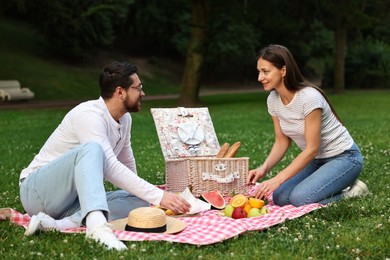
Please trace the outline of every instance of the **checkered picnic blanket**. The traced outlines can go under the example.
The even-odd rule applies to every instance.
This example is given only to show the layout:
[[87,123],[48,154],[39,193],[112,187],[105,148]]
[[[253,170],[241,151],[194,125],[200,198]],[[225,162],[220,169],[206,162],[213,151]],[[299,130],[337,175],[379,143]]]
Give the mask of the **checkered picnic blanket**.
[[[123,241],[142,241],[153,240],[166,241],[198,245],[208,245],[223,241],[234,237],[247,231],[262,230],[283,222],[288,219],[292,219],[297,218],[323,206],[319,204],[310,204],[299,207],[295,207],[291,205],[287,205],[282,207],[274,205],[271,194],[268,199],[269,202],[267,206],[269,213],[262,216],[252,218],[234,219],[223,216],[218,210],[211,210],[203,212],[201,214],[191,217],[181,217],[180,219],[186,223],[186,228],[181,232],[177,234],[145,233],[141,232],[119,231],[114,231],[118,238]],[[0,220],[4,220],[9,219],[11,223],[27,227],[31,218],[27,214],[23,214],[11,208],[4,208],[0,210]],[[85,232],[85,227],[62,230],[63,233],[81,233]],[[253,192],[254,188],[250,190]]]

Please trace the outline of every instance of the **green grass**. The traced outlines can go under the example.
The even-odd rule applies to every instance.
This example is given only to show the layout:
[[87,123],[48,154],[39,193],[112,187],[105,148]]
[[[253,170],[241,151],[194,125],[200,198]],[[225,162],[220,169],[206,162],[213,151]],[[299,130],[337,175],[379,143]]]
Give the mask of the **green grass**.
[[[368,197],[345,200],[315,211],[302,217],[288,221],[262,232],[249,232],[217,244],[199,247],[191,245],[165,242],[126,242],[130,250],[120,253],[103,250],[100,246],[85,239],[83,234],[45,233],[30,237],[23,237],[24,229],[5,221],[0,221],[0,254],[3,259],[15,258],[114,259],[172,259],[224,259],[228,258],[249,259],[385,259],[390,257],[389,243],[390,239],[390,196],[389,191],[390,175],[389,171],[390,139],[389,91],[351,92],[341,96],[330,96],[335,107],[363,152],[365,163],[361,179],[367,183],[372,195]],[[20,171],[27,166],[65,114],[67,109],[38,109],[29,111],[13,110],[0,110],[0,171],[2,173],[0,207],[12,207],[19,211],[24,212],[19,200],[18,179]],[[250,156],[250,169],[258,166],[265,158],[272,145],[273,137],[272,123],[266,109],[266,93],[226,95],[203,97],[202,101],[209,109],[220,144],[226,142],[242,141],[242,146],[237,156]],[[140,176],[158,185],[164,183],[164,163],[155,128],[149,109],[153,107],[171,107],[175,105],[175,101],[161,101],[157,102],[144,102],[141,112],[133,114],[132,141]],[[271,176],[288,164],[298,151],[294,146],[278,167],[271,172]]]
[[168,94],[177,93],[179,89],[178,83],[180,76],[169,70],[172,66],[168,61],[160,60],[156,58],[144,59],[137,58],[107,50],[98,54],[81,64],[74,64],[58,60],[53,53],[50,52],[50,48],[40,33],[34,28],[22,22],[10,20],[0,17],[0,35],[2,35],[0,42],[0,80],[19,80],[22,86],[29,88],[35,93],[35,100],[81,100],[97,98],[99,94],[98,85],[98,79],[100,71],[103,67],[113,60],[126,61],[137,65],[147,95]]
[[[342,201],[294,220],[288,221],[262,232],[250,232],[214,245],[198,247],[191,245],[163,242],[126,242],[130,250],[120,253],[103,250],[99,245],[85,239],[83,234],[46,233],[24,238],[24,228],[0,220],[0,259],[44,259],[135,259],[224,259],[228,258],[249,259],[385,259],[390,257],[389,243],[390,239],[390,197],[389,193],[390,173],[390,138],[389,91],[360,91],[338,96],[330,96],[333,104],[363,152],[365,163],[361,179],[367,183],[373,195],[365,198],[358,198]],[[97,77],[100,69],[108,60],[117,59],[121,60],[132,59],[122,55],[109,52],[81,65],[74,65],[58,61],[48,53],[48,47],[41,35],[33,28],[23,23],[0,18],[0,53],[0,79],[17,79],[35,92],[37,100],[86,99],[97,97]],[[11,207],[24,213],[19,198],[18,178],[21,170],[28,165],[69,109],[2,110],[0,106],[0,171],[2,179],[0,183],[0,207]],[[241,141],[242,145],[237,156],[250,156],[250,169],[260,165],[267,155],[273,143],[273,128],[271,120],[266,110],[266,93],[234,95],[221,95],[202,97],[203,104],[208,107],[220,143]],[[165,183],[164,163],[150,109],[154,107],[176,107],[176,100],[144,102],[142,111],[133,115],[132,141],[140,176],[155,184]],[[177,93],[178,86],[162,61],[154,59],[141,68],[140,75],[144,82],[147,94],[166,94]],[[288,164],[299,151],[294,145],[283,161],[270,173],[271,177]],[[107,184],[109,190],[114,188]]]

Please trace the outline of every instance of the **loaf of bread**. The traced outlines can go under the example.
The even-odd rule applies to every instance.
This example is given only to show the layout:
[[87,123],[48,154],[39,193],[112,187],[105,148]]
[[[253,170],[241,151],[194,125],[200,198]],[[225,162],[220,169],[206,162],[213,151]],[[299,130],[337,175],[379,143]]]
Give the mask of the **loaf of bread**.
[[238,150],[239,149],[241,144],[240,142],[237,142],[233,144],[226,153],[224,157],[225,158],[233,158],[236,154]]
[[224,143],[221,147],[219,151],[216,156],[216,158],[223,158],[227,152],[230,146],[230,144],[228,143]]

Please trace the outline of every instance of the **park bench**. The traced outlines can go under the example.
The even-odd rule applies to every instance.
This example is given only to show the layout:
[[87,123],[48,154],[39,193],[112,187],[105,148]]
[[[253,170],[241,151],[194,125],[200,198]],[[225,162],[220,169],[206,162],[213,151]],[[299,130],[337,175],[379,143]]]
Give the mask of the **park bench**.
[[20,82],[17,80],[0,80],[0,100],[5,101],[26,100],[34,98],[34,94],[29,88],[21,87]]

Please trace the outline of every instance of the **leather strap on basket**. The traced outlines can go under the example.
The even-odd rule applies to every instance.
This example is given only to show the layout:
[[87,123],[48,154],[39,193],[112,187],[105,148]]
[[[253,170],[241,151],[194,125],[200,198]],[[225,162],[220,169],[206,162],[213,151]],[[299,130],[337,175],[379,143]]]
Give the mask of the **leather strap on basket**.
[[215,181],[219,183],[230,183],[234,181],[235,179],[239,179],[240,177],[240,176],[239,172],[232,172],[232,173],[224,177],[221,177],[216,174],[208,173],[203,173],[202,175],[202,179],[204,180],[208,180]]

